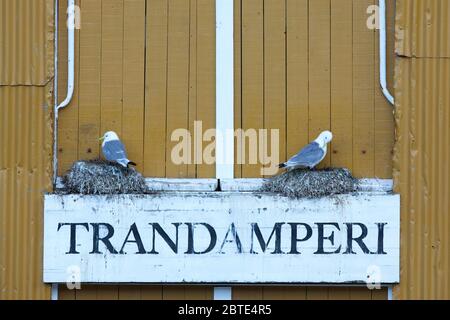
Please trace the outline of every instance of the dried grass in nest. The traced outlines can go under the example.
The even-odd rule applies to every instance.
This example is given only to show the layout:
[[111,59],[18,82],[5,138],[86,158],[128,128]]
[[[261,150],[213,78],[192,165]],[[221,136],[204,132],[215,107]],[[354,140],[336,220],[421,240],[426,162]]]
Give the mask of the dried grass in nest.
[[148,193],[148,189],[144,177],[133,168],[125,168],[116,163],[103,160],[92,160],[88,161],[79,161],[74,163],[71,169],[67,172],[63,178],[66,192],[71,193],[89,195],[112,194],[143,194]]
[[345,169],[329,169],[314,171],[302,169],[297,169],[295,170],[291,170],[267,180],[262,187],[262,191],[267,192],[271,192],[283,195],[292,198],[315,198],[355,192],[357,188],[357,180],[351,174],[349,170]]

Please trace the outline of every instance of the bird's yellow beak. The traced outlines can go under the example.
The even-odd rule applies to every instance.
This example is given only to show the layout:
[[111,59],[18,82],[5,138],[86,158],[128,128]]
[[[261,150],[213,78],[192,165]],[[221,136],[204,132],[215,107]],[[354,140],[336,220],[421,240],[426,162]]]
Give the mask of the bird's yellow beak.
[[105,139],[104,135],[103,137],[99,138],[99,141],[101,141]]

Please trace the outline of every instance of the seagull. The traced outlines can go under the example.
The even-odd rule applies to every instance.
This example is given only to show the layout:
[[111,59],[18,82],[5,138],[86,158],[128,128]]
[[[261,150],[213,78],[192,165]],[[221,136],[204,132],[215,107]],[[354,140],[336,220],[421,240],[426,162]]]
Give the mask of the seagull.
[[126,168],[130,165],[136,166],[136,164],[128,159],[126,152],[125,147],[121,141],[116,133],[112,131],[109,131],[104,134],[105,135],[98,140],[102,141],[103,139],[102,148],[103,154],[107,160],[117,163]]
[[306,168],[313,169],[317,165],[325,158],[327,151],[327,144],[332,141],[333,136],[330,131],[324,131],[319,135],[317,139],[312,142],[304,147],[300,152],[295,155],[286,162],[279,165],[279,168],[285,168],[289,170],[300,168]]

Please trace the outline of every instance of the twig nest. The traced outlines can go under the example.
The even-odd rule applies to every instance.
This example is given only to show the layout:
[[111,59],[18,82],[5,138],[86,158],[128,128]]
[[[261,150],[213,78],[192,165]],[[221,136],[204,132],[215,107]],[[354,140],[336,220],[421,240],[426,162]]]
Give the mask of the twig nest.
[[311,171],[303,169],[298,169],[294,170],[291,170],[267,180],[262,187],[262,191],[277,193],[292,198],[315,198],[355,192],[357,188],[357,180],[351,174],[349,170],[345,169],[328,169],[316,171]]
[[66,192],[78,194],[90,195],[111,194],[141,194],[148,193],[148,189],[145,180],[142,175],[133,168],[125,168],[116,163],[100,160],[94,160],[90,161],[81,161],[75,162],[71,168],[63,178]]

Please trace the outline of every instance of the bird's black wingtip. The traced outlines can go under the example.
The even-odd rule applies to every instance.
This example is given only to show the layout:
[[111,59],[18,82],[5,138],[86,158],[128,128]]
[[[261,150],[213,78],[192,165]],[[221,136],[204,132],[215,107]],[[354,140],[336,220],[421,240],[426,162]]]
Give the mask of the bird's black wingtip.
[[281,165],[280,163],[278,167],[281,168],[285,168],[286,166],[286,164],[285,163],[281,163]]
[[131,161],[129,163],[128,161],[127,167],[131,166],[129,165],[133,166],[137,166],[137,164]]

